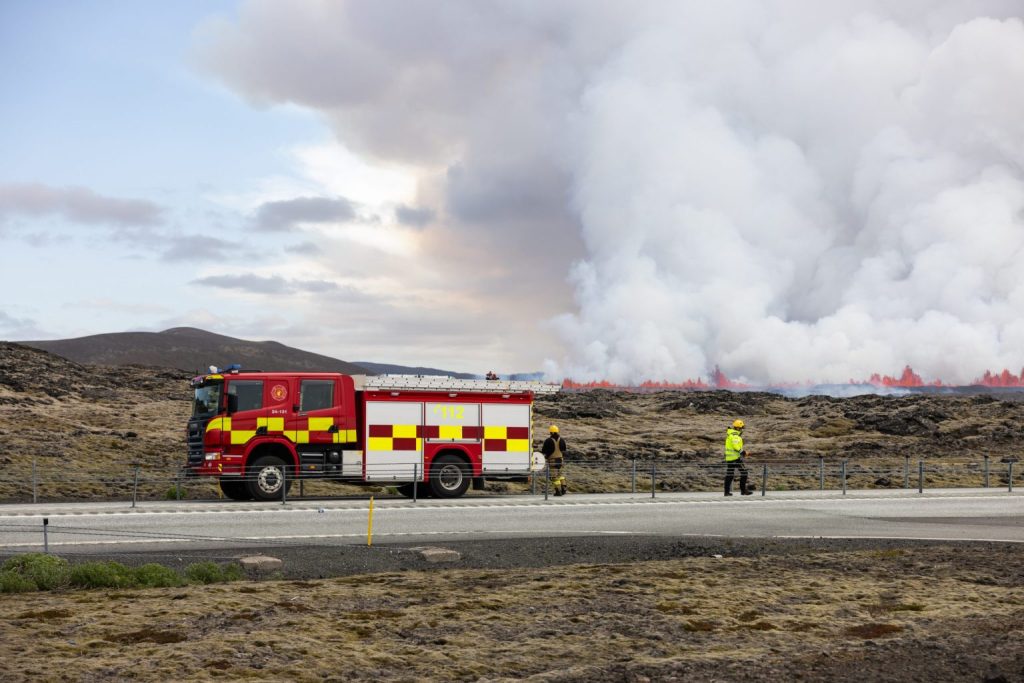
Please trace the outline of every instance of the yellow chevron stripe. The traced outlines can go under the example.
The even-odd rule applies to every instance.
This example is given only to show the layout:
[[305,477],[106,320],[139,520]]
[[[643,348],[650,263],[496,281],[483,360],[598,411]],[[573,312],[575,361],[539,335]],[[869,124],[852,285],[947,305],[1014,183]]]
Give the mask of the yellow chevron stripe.
[[507,426],[485,426],[484,431],[484,439],[507,439]]
[[257,418],[257,427],[266,427],[268,432],[280,432],[284,431],[284,418],[278,417],[272,417],[270,418]]
[[463,438],[462,433],[462,426],[458,425],[439,425],[439,439],[445,439],[454,440]]
[[256,430],[238,430],[230,432],[230,439],[232,445],[245,443],[256,435]]
[[334,423],[334,419],[331,417],[312,417],[308,419],[308,431],[328,431]]
[[208,424],[206,430],[207,432],[215,430],[227,431],[231,430],[231,417],[219,417],[211,420]]
[[284,432],[284,436],[295,443],[309,443],[309,431],[297,431],[292,430]]
[[392,433],[394,438],[416,438],[417,434],[417,425],[394,425],[392,428]]

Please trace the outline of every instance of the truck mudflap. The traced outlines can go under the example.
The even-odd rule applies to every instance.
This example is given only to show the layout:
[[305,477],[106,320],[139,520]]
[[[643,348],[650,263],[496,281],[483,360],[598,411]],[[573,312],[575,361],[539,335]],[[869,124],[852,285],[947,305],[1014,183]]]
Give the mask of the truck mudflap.
[[482,477],[472,477],[472,490],[483,490],[485,487],[485,479]]

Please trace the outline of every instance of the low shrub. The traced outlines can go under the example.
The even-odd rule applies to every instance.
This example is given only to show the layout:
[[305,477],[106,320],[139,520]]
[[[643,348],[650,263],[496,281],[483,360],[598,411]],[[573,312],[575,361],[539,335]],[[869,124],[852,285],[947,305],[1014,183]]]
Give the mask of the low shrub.
[[29,581],[39,590],[52,590],[66,585],[69,577],[68,563],[65,559],[52,555],[40,553],[30,553],[16,557],[10,558],[0,567],[0,571],[11,572]]
[[38,588],[34,581],[28,579],[14,571],[6,570],[0,572],[0,593],[16,593],[37,591]]
[[85,588],[124,588],[136,586],[138,582],[134,573],[128,567],[116,562],[88,562],[74,566],[71,570],[70,582],[73,586]]
[[154,563],[150,563],[140,566],[134,570],[134,574],[137,585],[141,587],[170,587],[179,586],[185,584],[184,580],[179,573],[174,570],[159,564]]
[[165,500],[183,500],[187,498],[187,495],[184,487],[175,486],[170,487],[165,493]]
[[242,579],[244,575],[242,568],[236,564],[219,565],[210,561],[206,561],[189,565],[185,570],[185,577],[190,583],[203,584],[218,583]]

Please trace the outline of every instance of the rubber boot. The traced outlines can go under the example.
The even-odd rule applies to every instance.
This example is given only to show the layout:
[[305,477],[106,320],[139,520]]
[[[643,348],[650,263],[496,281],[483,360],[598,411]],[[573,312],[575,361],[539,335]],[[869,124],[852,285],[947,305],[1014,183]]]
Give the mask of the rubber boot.
[[752,495],[753,492],[748,488],[747,483],[747,477],[742,475],[740,479],[741,495]]
[[732,476],[725,476],[724,496],[733,496],[731,489],[734,477]]

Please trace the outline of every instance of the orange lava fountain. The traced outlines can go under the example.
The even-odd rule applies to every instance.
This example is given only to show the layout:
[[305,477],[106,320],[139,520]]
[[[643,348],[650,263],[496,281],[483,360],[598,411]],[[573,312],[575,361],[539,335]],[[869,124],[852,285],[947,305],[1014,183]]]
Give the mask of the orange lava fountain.
[[[635,391],[682,390],[748,389],[755,388],[751,385],[731,380],[717,366],[708,382],[702,378],[690,379],[680,382],[671,382],[663,380],[647,380],[635,385],[620,385],[605,381],[577,382],[569,378],[563,379],[562,388],[569,390],[584,390],[599,389]],[[907,388],[936,387],[952,387],[961,386],[944,383],[940,378],[926,383],[908,364],[900,375],[894,376],[873,373],[867,381],[848,380],[850,385],[870,385],[880,387]],[[997,388],[1024,388],[1024,368],[1018,376],[1006,369],[1000,373],[994,374],[988,370],[970,385]],[[773,384],[763,388],[790,388],[800,386],[813,386],[812,382]]]

